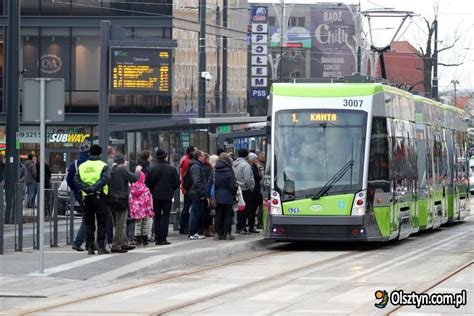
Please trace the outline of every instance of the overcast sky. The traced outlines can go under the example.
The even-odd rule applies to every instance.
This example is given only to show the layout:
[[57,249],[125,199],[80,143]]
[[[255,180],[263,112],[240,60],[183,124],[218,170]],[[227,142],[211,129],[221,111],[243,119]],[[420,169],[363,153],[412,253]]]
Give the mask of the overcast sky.
[[[431,22],[434,16],[434,4],[439,3],[439,12],[438,23],[439,33],[438,38],[439,42],[438,47],[440,49],[452,43],[456,36],[461,38],[452,49],[441,52],[438,61],[446,64],[453,63],[464,63],[460,67],[439,67],[440,89],[450,91],[454,88],[450,81],[455,79],[459,81],[458,89],[474,89],[474,0],[360,0],[362,11],[373,9],[392,8],[396,10],[411,11],[421,16],[406,21],[396,40],[407,40],[417,48],[426,46],[427,30],[426,24],[422,17],[426,17]],[[389,43],[401,22],[401,18],[372,18],[372,26],[377,29],[384,28],[389,29],[373,31],[374,40],[376,44]],[[344,0],[340,1],[286,0],[286,4],[293,2],[311,4],[319,2],[331,2],[353,4],[358,4],[360,1]],[[284,0],[255,1],[249,0],[249,3],[280,3]]]

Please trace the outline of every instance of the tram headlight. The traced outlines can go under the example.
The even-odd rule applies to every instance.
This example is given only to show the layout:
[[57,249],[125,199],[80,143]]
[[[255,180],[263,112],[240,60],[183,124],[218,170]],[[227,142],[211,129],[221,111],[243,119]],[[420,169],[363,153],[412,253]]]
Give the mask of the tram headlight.
[[270,201],[270,214],[273,215],[282,215],[282,209],[280,197],[279,192],[271,190]]
[[357,193],[356,192],[355,198],[353,204],[351,215],[365,215],[366,211],[366,193],[365,191],[361,191]]

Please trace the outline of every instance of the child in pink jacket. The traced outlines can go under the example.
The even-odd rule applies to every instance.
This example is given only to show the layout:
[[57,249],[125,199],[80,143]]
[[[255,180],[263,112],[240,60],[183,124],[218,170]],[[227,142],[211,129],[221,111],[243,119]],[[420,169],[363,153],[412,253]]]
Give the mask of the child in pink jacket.
[[130,187],[130,195],[129,199],[130,209],[130,214],[131,218],[136,220],[136,236],[138,245],[148,245],[148,235],[147,226],[148,218],[153,218],[154,216],[152,200],[151,194],[149,189],[145,184],[145,174],[141,172],[140,178],[137,182],[133,183]]

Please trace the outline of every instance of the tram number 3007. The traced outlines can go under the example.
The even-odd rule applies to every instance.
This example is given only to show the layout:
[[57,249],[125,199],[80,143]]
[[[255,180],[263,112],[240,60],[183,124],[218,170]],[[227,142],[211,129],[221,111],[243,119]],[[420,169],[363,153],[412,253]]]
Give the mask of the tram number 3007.
[[343,99],[343,106],[346,107],[353,107],[355,108],[362,107],[363,103],[363,100],[345,99]]

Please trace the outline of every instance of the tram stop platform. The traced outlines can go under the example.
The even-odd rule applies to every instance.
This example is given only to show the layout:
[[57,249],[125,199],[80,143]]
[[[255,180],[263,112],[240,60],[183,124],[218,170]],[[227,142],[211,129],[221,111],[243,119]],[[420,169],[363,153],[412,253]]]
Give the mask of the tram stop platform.
[[154,242],[144,247],[140,246],[126,253],[121,254],[113,253],[105,255],[87,255],[87,251],[81,252],[73,250],[70,245],[62,245],[56,248],[45,247],[44,273],[39,274],[39,251],[29,249],[22,252],[8,252],[0,256],[0,308],[0,316],[5,307],[2,302],[6,298],[18,297],[16,298],[47,297],[60,295],[62,291],[78,291],[82,288],[89,288],[95,284],[101,286],[108,284],[118,283],[122,280],[130,281],[146,277],[148,278],[159,277],[171,270],[175,270],[199,267],[200,263],[208,265],[214,260],[218,261],[238,253],[244,254],[248,250],[262,248],[266,243],[260,234],[235,235],[235,240],[230,241],[222,240],[216,241],[211,237],[201,240],[189,240],[186,235],[181,235],[176,231],[170,231],[169,237],[170,245],[162,245],[156,246]]

